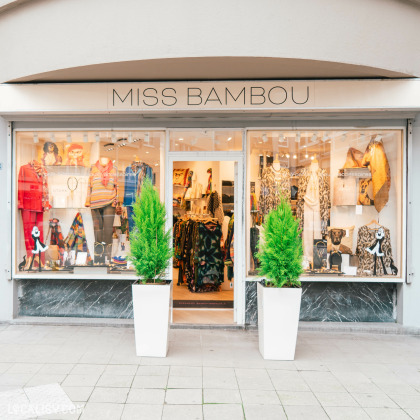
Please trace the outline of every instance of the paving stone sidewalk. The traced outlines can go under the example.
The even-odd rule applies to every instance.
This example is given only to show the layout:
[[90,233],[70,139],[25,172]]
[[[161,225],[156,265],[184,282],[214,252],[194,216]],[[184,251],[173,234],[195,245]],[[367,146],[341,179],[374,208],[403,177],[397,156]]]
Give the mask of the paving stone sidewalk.
[[[322,419],[345,420],[370,419],[379,420],[420,419],[420,336],[302,331],[298,336],[296,360],[292,362],[263,361],[258,351],[258,336],[256,331],[229,330],[198,330],[178,329],[170,331],[170,350],[167,358],[140,358],[135,356],[133,328],[77,326],[0,325],[0,405],[12,395],[22,395],[22,388],[28,393],[28,388],[58,384],[77,408],[71,412],[46,415],[37,418],[58,420],[62,419],[187,420],[191,419],[220,420]],[[29,418],[10,414],[9,418],[18,419]]]

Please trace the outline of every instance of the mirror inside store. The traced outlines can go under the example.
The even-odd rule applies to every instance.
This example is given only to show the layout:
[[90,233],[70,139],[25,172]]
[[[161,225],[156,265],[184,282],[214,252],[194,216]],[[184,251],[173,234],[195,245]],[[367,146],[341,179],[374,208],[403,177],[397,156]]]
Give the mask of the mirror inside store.
[[180,323],[233,324],[234,282],[234,197],[235,163],[230,161],[178,161],[173,163],[173,228],[174,248],[173,271],[173,322]]
[[133,230],[133,204],[141,189],[142,180],[148,177],[162,196],[161,156],[165,132],[151,131],[113,132],[21,132],[16,134],[16,191],[15,238],[16,272],[40,275],[57,274],[105,274],[134,273],[127,257],[130,250],[130,234]]

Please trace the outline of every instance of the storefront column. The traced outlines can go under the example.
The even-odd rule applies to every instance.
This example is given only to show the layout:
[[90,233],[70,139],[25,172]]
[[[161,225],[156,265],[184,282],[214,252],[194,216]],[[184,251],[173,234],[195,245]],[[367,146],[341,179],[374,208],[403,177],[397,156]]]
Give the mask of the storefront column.
[[[420,327],[420,261],[419,257],[420,253],[420,243],[419,239],[420,235],[420,189],[418,186],[420,182],[420,166],[418,163],[420,159],[420,113],[413,122],[412,133],[412,153],[408,153],[408,191],[409,195],[408,200],[408,230],[407,235],[412,235],[408,239],[407,255],[408,261],[407,274],[409,283],[401,284],[398,290],[397,300],[398,314],[397,320],[405,326],[413,326]],[[411,196],[411,206],[410,203],[410,194]]]
[[0,228],[2,245],[0,255],[0,321],[13,319],[14,296],[15,296],[13,283],[11,279],[11,246],[12,241],[11,234],[11,190],[10,167],[11,163],[10,159],[11,141],[9,127],[9,123],[1,117],[0,120],[0,216]]

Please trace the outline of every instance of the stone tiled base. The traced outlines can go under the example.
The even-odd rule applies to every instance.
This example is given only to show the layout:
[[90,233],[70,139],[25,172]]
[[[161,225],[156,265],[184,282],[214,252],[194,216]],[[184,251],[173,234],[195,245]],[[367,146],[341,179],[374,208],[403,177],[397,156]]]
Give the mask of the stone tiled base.
[[[355,322],[395,322],[396,289],[395,285],[387,283],[320,283],[302,283],[303,290],[300,317],[300,321]],[[257,307],[257,288],[255,282],[246,282],[246,324],[254,325],[258,323]]]

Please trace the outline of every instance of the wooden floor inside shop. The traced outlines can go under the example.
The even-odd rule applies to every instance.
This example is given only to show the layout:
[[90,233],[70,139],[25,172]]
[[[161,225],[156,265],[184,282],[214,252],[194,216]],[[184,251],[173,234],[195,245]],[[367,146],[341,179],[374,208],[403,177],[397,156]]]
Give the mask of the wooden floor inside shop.
[[173,300],[208,300],[229,301],[233,301],[234,299],[233,289],[227,290],[222,290],[218,292],[214,292],[196,293],[190,292],[186,284],[182,284],[178,287],[176,280],[174,280],[173,291]]
[[198,324],[221,325],[227,325],[234,324],[234,318],[233,309],[179,309],[173,308],[173,323],[180,324]]

